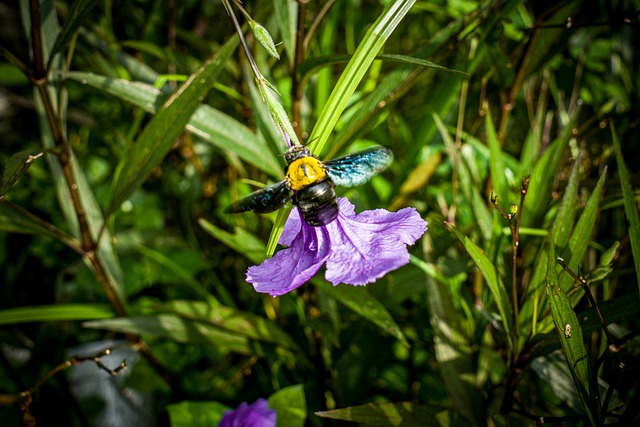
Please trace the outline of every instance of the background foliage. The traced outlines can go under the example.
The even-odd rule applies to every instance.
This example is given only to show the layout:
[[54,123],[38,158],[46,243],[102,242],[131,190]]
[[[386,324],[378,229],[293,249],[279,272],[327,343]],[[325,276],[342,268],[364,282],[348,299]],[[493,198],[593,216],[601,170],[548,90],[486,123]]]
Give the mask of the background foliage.
[[[272,34],[281,58],[269,57],[245,24],[244,32],[260,70],[275,86],[301,140],[324,144],[323,157],[331,158],[374,144],[391,145],[397,159],[389,170],[365,186],[343,192],[359,209],[417,207],[430,229],[413,249],[411,264],[366,287],[332,286],[319,276],[296,291],[276,299],[256,293],[243,279],[248,266],[262,261],[275,216],[225,215],[222,209],[260,184],[281,179],[284,147],[253,80],[230,19],[221,2],[177,1],[26,1],[0,3],[0,122],[3,162],[0,210],[0,417],[5,425],[97,425],[105,414],[117,414],[129,424],[215,425],[226,408],[265,397],[278,412],[278,425],[337,425],[348,420],[370,425],[529,425],[536,422],[594,425],[637,422],[640,412],[638,372],[640,229],[638,218],[639,158],[638,1],[526,1],[412,1],[244,2],[243,7]],[[379,59],[368,65],[383,42],[365,36],[372,23],[398,5],[412,8],[389,35]],[[333,95],[343,106],[333,109],[331,95],[341,75],[355,83],[352,97]],[[79,357],[64,365],[71,355],[96,356],[105,369]],[[124,358],[128,367],[112,377],[103,371],[117,367]],[[359,45],[361,54],[344,69]]]

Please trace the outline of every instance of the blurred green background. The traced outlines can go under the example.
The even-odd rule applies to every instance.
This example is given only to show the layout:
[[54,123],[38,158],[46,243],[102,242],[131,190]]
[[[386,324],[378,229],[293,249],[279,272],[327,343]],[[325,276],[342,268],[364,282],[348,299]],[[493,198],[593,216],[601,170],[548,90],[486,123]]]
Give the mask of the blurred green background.
[[[237,5],[232,6],[260,71],[277,89],[283,106],[303,143],[333,119],[336,125],[313,137],[328,138],[321,157],[329,159],[376,144],[391,146],[396,157],[391,167],[364,186],[339,190],[357,209],[416,207],[430,228],[411,250],[412,263],[365,287],[331,286],[320,274],[294,292],[278,298],[256,293],[245,280],[246,268],[262,261],[276,215],[223,214],[225,206],[260,186],[282,179],[284,145],[261,96],[222,1],[49,1],[0,2],[0,124],[2,167],[0,214],[0,415],[1,424],[92,426],[119,419],[125,425],[215,425],[226,408],[268,397],[281,426],[361,425],[531,425],[541,420],[566,425],[631,425],[639,420],[640,226],[638,219],[640,88],[637,45],[640,41],[637,1],[579,1],[244,1],[244,10],[271,33],[281,59],[273,58],[260,46]],[[128,367],[113,377],[90,360],[56,371],[71,355],[98,356],[110,370],[126,358]],[[333,108],[330,96],[342,74],[356,85],[344,108]],[[367,32],[379,18],[389,25],[386,43]],[[349,65],[364,67],[361,76],[345,66],[360,45],[364,54]],[[555,261],[559,256],[584,281],[582,287]],[[392,15],[397,6],[409,13]]]

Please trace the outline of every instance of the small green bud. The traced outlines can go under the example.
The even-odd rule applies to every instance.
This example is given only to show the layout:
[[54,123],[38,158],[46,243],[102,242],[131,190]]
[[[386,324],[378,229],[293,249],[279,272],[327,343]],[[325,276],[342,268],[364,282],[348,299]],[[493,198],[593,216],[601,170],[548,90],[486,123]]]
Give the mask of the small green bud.
[[270,55],[280,60],[280,58],[275,45],[271,36],[267,29],[255,21],[251,20],[249,23],[252,30],[257,39],[260,43]]

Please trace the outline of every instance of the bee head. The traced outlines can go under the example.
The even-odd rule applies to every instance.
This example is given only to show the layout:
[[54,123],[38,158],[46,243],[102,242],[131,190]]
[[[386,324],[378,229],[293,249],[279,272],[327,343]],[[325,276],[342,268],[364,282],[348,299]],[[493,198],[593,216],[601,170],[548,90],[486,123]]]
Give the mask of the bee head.
[[285,159],[288,165],[294,161],[298,159],[303,157],[312,156],[311,152],[307,146],[299,145],[294,145],[288,149],[288,150],[285,154]]

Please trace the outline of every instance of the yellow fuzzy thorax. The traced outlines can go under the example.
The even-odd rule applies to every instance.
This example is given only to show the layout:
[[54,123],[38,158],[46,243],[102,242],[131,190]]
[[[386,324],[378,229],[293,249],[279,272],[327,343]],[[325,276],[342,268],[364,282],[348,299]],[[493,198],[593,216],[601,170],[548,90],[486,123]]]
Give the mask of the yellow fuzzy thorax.
[[291,190],[297,191],[325,178],[327,175],[321,161],[313,156],[306,156],[295,160],[289,165],[286,176]]

